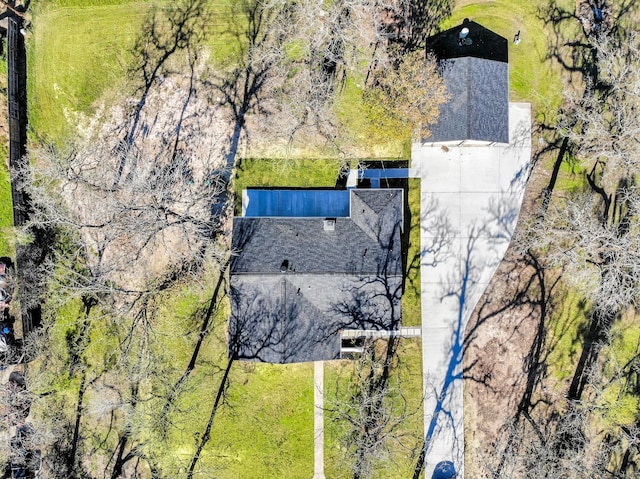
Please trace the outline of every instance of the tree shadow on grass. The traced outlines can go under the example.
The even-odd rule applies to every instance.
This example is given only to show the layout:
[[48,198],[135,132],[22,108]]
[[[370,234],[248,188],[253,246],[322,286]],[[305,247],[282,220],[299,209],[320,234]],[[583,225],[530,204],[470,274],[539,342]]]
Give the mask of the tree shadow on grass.
[[228,190],[234,168],[241,167],[237,158],[243,135],[248,141],[248,132],[246,127],[247,117],[251,112],[263,112],[263,92],[274,65],[268,61],[255,61],[252,55],[258,50],[272,41],[272,32],[269,27],[279,11],[275,8],[269,8],[259,1],[253,0],[243,0],[232,3],[228,33],[233,40],[237,52],[235,56],[239,61],[222,73],[212,73],[205,83],[210,90],[210,101],[214,101],[212,97],[221,98],[223,103],[231,109],[232,129],[228,139],[224,165],[218,172],[218,181],[227,193],[212,206],[212,218],[222,218],[229,207]]
[[[138,98],[135,102],[118,149],[122,150],[120,164],[116,170],[113,185],[114,190],[118,185],[124,172],[129,152],[140,135],[145,135],[145,129],[141,128],[142,114],[154,86],[161,84],[164,76],[172,73],[172,68],[176,66],[174,59],[181,53],[186,52],[192,59],[207,37],[212,15],[208,0],[179,0],[162,9],[153,8],[144,23],[133,49],[134,62],[129,72],[130,77],[138,84],[136,94]],[[193,92],[193,64],[191,59],[192,78],[190,87]],[[135,169],[135,165],[129,165],[129,169]]]
[[[570,86],[587,96],[592,91],[601,91],[609,87],[600,81],[597,53],[593,43],[605,37],[614,44],[624,42],[628,31],[628,19],[637,14],[636,0],[625,0],[613,3],[607,0],[582,0],[574,9],[568,9],[555,0],[550,0],[547,5],[538,9],[538,17],[552,34],[547,36],[549,41],[546,60],[552,60],[560,66]],[[553,119],[549,122],[543,120],[538,126],[538,132],[551,134],[551,138],[545,147],[536,154],[537,158],[556,150],[557,154],[548,184],[542,192],[542,216],[546,212],[556,185],[561,166],[571,155],[574,147],[558,129],[557,120]],[[569,121],[569,127],[575,126]]]
[[597,39],[605,37],[614,42],[623,42],[628,31],[627,23],[628,17],[636,11],[636,2],[632,0],[624,0],[614,5],[608,0],[584,0],[572,9],[567,9],[556,0],[551,0],[547,5],[538,9],[538,17],[553,34],[548,36],[549,42],[546,60],[553,60],[559,64],[568,75],[569,84],[577,80],[584,82],[588,81],[597,83],[598,79],[597,63],[593,43]]
[[[466,347],[471,350],[475,348],[474,358],[466,367],[468,378],[480,386],[485,385],[493,390],[496,396],[508,394],[507,402],[508,408],[515,408],[515,421],[519,421],[523,418],[534,424],[531,415],[532,410],[542,401],[537,394],[547,373],[547,361],[551,350],[549,346],[548,325],[551,310],[556,299],[554,292],[558,285],[559,277],[553,277],[541,267],[536,257],[528,253],[521,257],[516,257],[504,263],[500,277],[502,281],[515,281],[514,285],[508,288],[508,296],[501,298],[489,293],[477,311],[477,315],[473,325],[467,332]],[[522,357],[522,373],[503,380],[512,381],[509,392],[505,391],[506,385],[496,383],[500,378],[500,372],[495,362],[497,358],[483,357],[482,350],[486,346],[476,343],[485,333],[481,330],[496,321],[504,326],[504,332],[497,347],[503,349],[503,354],[508,349],[515,350],[515,355]],[[503,410],[497,415],[504,414],[503,421],[507,422],[511,420],[509,413]],[[497,471],[504,467],[498,462]],[[506,451],[500,458],[507,457]],[[503,320],[512,317],[511,321]]]

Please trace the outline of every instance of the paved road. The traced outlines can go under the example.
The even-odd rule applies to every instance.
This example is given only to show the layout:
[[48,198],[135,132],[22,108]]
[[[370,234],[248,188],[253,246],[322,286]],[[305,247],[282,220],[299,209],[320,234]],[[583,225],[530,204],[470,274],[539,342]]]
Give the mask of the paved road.
[[449,146],[413,144],[410,177],[421,178],[421,277],[423,369],[425,389],[424,414],[425,442],[427,446],[425,478],[431,478],[437,462],[447,460],[455,463],[460,478],[464,476],[463,384],[461,377],[462,345],[466,324],[477,302],[486,288],[507,248],[514,230],[522,201],[531,155],[530,104],[510,103],[510,144],[486,146]]

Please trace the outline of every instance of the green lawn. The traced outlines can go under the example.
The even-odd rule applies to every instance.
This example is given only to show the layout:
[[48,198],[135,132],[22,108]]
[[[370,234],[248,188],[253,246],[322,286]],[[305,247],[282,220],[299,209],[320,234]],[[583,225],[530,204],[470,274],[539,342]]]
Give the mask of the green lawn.
[[123,86],[131,49],[149,9],[149,2],[115,2],[105,5],[94,2],[59,2],[68,6],[36,8],[33,18],[33,35],[28,41],[29,77],[29,106],[30,124],[40,137],[58,141],[71,136],[74,126],[86,115],[92,114],[96,102],[108,88],[115,92]]
[[[29,67],[29,105],[30,123],[38,137],[58,142],[74,134],[74,127],[94,113],[100,102],[109,102],[131,94],[131,85],[126,83],[127,75],[132,59],[132,49],[141,32],[141,27],[154,6],[162,12],[163,7],[169,4],[169,0],[51,0],[36,5],[33,10],[33,33],[27,38]],[[238,41],[230,32],[235,27],[242,28],[244,20],[239,18],[236,25],[232,25],[230,11],[233,0],[212,0],[206,7],[211,9],[212,19],[208,25],[210,36],[206,44],[215,62],[223,63],[233,58],[238,49]]]
[[410,220],[409,224],[405,223],[405,228],[409,228],[409,241],[407,253],[407,268],[405,276],[405,287],[402,302],[402,324],[405,326],[417,326],[421,325],[421,282],[420,261],[421,257],[420,242],[420,178],[409,179],[408,200],[409,210],[408,215]]
[[313,468],[313,402],[314,398],[313,367],[311,363],[288,365],[249,364],[237,363],[235,374],[231,381],[229,393],[229,407],[224,409],[214,431],[215,439],[208,451],[212,467],[219,466],[223,468],[215,477],[234,479],[238,477],[256,479],[267,477],[305,477]]
[[[574,192],[584,191],[588,187],[588,183],[586,176],[587,171],[576,159],[569,154],[566,154],[564,160],[561,165],[556,186],[555,189],[559,191]],[[551,170],[552,165],[550,164],[549,170]]]
[[[548,45],[547,31],[542,20],[538,16],[538,8],[548,4],[543,0],[527,2],[516,0],[479,1],[463,0],[458,2],[453,14],[443,25],[444,30],[461,23],[466,18],[476,21],[506,38],[509,46],[511,101],[520,101],[531,102],[535,115],[544,112],[553,112],[560,103],[563,89],[559,69],[552,61],[547,59]],[[517,31],[521,32],[520,36],[521,42],[516,46],[512,41]]]
[[562,381],[567,380],[572,375],[581,351],[581,334],[588,324],[588,306],[580,295],[565,287],[558,295],[563,295],[562,301],[552,315],[549,324],[549,355],[547,361],[557,380]]
[[379,159],[392,158],[409,158],[411,137],[399,138],[390,131],[387,137],[378,136],[379,129],[372,126],[367,118],[366,111],[362,96],[364,80],[364,76],[356,75],[348,78],[337,99],[335,107],[336,113],[345,130],[343,134],[345,141],[356,143],[359,156]]
[[[13,224],[13,211],[11,195],[11,187],[8,168],[4,164],[0,166],[0,256],[6,256],[15,257],[13,242],[11,238],[13,234],[12,228]],[[0,147],[0,154],[2,158],[8,158],[7,146],[3,144]]]
[[[391,393],[395,398],[391,416],[397,418],[404,415],[404,419],[392,435],[396,438],[388,444],[390,454],[386,457],[378,457],[374,469],[373,479],[398,479],[412,477],[419,450],[423,439],[422,364],[421,341],[417,339],[403,339],[398,349],[399,363],[393,371],[388,384]],[[341,440],[346,425],[337,420],[330,410],[325,415],[325,473],[328,478],[337,479],[346,479],[353,477],[351,455],[344,449]],[[347,382],[352,381],[353,363],[333,361],[325,364],[325,401],[328,409],[335,407],[334,397],[338,396],[340,400],[346,401]],[[337,394],[337,390],[344,394]]]

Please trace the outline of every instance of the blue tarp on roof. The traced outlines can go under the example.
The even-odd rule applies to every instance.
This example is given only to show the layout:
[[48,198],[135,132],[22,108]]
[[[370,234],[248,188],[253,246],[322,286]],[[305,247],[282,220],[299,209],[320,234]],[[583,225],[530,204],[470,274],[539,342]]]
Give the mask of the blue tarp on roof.
[[245,217],[349,217],[350,203],[349,190],[315,190],[301,189],[281,190],[259,189],[247,189],[244,193],[243,204]]

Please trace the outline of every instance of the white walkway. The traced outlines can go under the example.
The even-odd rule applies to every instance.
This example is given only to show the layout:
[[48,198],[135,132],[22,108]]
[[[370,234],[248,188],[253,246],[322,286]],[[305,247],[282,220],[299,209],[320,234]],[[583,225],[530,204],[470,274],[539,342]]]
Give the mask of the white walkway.
[[531,155],[531,113],[529,104],[510,103],[510,145],[468,146],[413,145],[410,177],[421,178],[421,275],[423,368],[425,389],[424,416],[426,445],[425,478],[431,479],[435,465],[441,461],[453,461],[461,479],[464,475],[464,443],[461,365],[464,333],[468,319],[504,255],[514,230],[522,201]]

